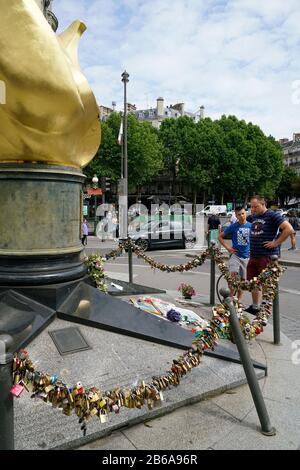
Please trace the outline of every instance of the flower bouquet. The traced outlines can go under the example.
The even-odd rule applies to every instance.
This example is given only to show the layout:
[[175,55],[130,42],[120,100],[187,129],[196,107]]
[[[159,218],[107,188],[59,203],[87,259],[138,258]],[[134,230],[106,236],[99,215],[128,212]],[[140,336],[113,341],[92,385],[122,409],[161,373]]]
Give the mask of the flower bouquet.
[[103,266],[104,260],[101,256],[96,254],[89,255],[91,256],[85,258],[85,263],[88,269],[88,272],[93,279],[98,289],[106,293],[108,290],[107,286],[105,282],[105,277],[104,270]]
[[194,297],[196,294],[196,293],[193,287],[194,286],[192,286],[188,284],[183,283],[178,287],[178,291],[180,291],[181,292],[184,299],[191,299],[193,295]]

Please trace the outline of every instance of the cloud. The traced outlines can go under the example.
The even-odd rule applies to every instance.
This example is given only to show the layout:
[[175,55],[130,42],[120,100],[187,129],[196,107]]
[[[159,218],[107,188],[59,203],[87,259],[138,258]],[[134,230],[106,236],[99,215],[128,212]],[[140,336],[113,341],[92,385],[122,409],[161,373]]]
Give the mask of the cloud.
[[299,129],[300,104],[294,104],[292,83],[300,79],[300,63],[298,57],[300,42],[298,27],[300,20],[300,8],[298,0],[275,0],[263,3],[259,0],[163,0],[64,0],[53,5],[62,30],[74,19],[81,18],[89,27],[83,38],[80,50],[80,61],[100,104],[109,105],[116,100],[118,109],[122,109],[123,97],[123,86],[120,75],[126,67],[130,75],[127,100],[144,109],[149,104],[155,106],[157,96],[164,96],[166,103],[185,102],[187,110],[194,111],[202,104],[206,106],[206,116],[217,117],[223,114],[233,114],[260,125],[266,134],[271,134],[278,138],[290,135]]

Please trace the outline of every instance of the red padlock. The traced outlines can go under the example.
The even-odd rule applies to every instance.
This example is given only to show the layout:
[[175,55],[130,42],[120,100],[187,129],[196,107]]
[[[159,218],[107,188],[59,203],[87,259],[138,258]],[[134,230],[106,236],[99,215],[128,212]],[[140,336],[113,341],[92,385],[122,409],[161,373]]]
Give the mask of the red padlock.
[[24,385],[21,383],[20,383],[13,385],[13,386],[10,391],[14,396],[18,398],[18,396],[19,398],[24,389]]

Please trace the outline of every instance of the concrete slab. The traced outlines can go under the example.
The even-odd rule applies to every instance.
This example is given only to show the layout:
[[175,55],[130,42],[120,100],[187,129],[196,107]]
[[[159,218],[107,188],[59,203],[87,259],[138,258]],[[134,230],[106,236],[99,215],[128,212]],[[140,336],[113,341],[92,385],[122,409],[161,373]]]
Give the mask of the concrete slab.
[[102,438],[101,440],[94,441],[81,447],[80,450],[107,450],[111,451],[118,450],[134,451],[137,449],[124,434],[123,432],[117,431],[111,434],[110,436]]
[[246,416],[238,427],[234,427],[213,445],[213,449],[218,450],[236,449],[243,450],[279,450],[298,449],[300,442],[300,411],[295,407],[292,413],[285,405],[276,401],[265,399],[266,405],[272,425],[276,428],[277,434],[271,437],[265,436],[260,433],[257,423],[257,416],[255,408]]
[[[300,371],[299,364],[293,364],[291,360],[286,360],[268,359],[268,365],[269,373],[272,378],[272,382],[267,381],[263,390],[263,396],[269,400],[273,400],[284,403],[288,407],[290,406],[300,410],[300,386],[299,379]],[[299,427],[299,437],[300,435],[300,425]]]
[[[108,423],[101,424],[98,419],[93,419],[88,423],[87,436],[83,437],[78,424],[78,418],[73,415],[69,417],[64,416],[61,411],[50,406],[39,400],[32,400],[26,392],[15,402],[15,437],[17,449],[35,449],[74,448],[109,434],[118,429],[161,416],[178,408],[218,394],[245,380],[242,366],[204,356],[201,364],[184,377],[180,386],[164,392],[164,400],[161,405],[149,411],[146,406],[142,410],[122,409],[119,415],[111,414]],[[61,357],[48,333],[48,329],[56,329],[71,326],[71,323],[57,319],[37,338],[28,347],[32,361],[38,361],[37,369],[60,375],[70,385],[80,380],[87,387],[94,385],[104,390],[108,390],[117,386],[132,386],[141,380],[150,380],[152,376],[162,374],[169,370],[172,360],[182,354],[181,350],[85,326],[79,327],[92,349]],[[258,371],[259,377],[263,371]],[[228,378],[225,374],[228,369]]]
[[237,423],[236,419],[220,410],[217,406],[209,402],[205,401],[185,408],[183,414],[182,410],[177,410],[171,414],[155,420],[147,422],[147,426],[141,424],[131,429],[124,430],[123,433],[137,449],[150,450],[174,450],[178,449],[193,450],[200,450],[209,448],[213,445],[220,435],[229,434]]
[[[222,409],[224,413],[227,413],[238,420],[241,421],[255,408],[251,393],[248,384],[234,389],[231,389],[211,399],[211,403],[215,404],[218,408]],[[266,382],[266,378],[262,378],[259,382],[262,392],[263,392]],[[257,419],[257,425],[258,423],[258,417]]]

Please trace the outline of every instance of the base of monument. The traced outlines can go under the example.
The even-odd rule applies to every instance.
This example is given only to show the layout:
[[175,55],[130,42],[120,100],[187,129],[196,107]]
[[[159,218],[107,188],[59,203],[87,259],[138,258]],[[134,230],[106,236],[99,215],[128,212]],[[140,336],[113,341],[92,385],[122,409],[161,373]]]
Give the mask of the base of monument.
[[14,290],[9,289],[0,293],[0,335],[5,334],[9,335],[13,338],[14,352],[30,343],[33,339],[55,319],[56,311],[29,298]]
[[50,284],[51,285],[80,279],[81,281],[86,274],[87,270],[80,253],[67,254],[52,256],[42,256],[18,257],[10,256],[0,257],[0,286],[9,286],[13,288],[21,286],[38,286]]

